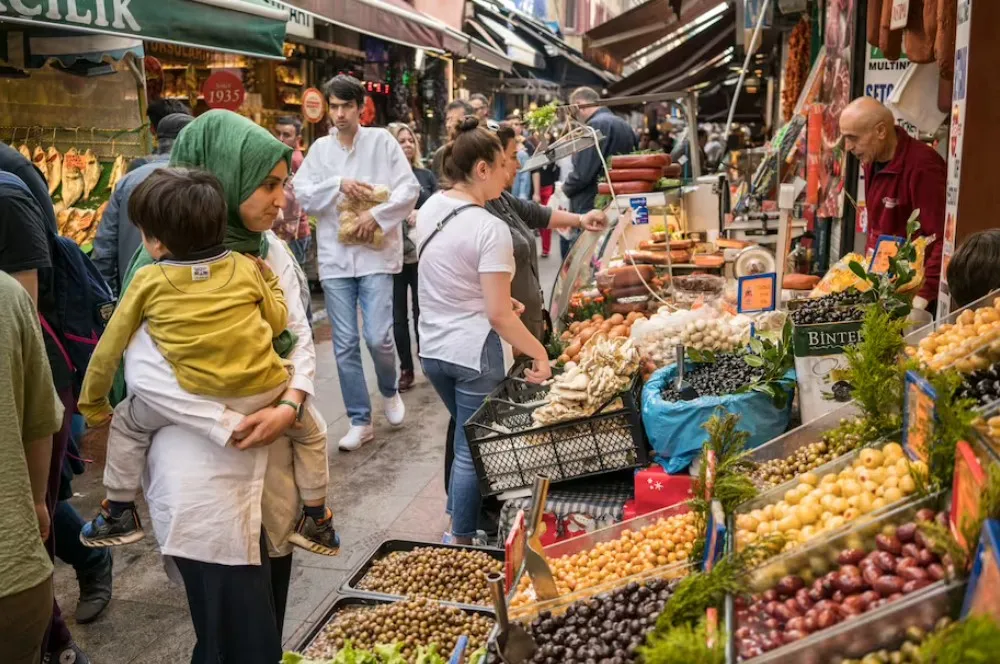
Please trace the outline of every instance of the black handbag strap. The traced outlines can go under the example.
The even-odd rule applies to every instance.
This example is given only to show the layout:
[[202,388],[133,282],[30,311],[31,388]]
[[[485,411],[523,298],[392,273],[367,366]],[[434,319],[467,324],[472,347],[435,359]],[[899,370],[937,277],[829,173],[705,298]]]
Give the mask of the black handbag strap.
[[418,250],[418,261],[422,256],[424,250],[428,244],[445,226],[445,225],[463,211],[470,208],[482,208],[477,204],[469,203],[460,206],[451,211],[448,215],[438,222],[431,233],[421,244]]

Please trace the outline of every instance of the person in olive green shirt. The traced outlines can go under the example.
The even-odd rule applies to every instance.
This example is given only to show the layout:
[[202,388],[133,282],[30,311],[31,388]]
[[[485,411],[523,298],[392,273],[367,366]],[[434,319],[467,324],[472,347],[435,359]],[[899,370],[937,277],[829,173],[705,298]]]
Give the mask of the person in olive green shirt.
[[[98,516],[82,527],[81,542],[90,548],[129,544],[145,537],[134,503],[153,433],[173,423],[144,400],[131,395],[112,409],[108,397],[125,350],[143,323],[184,391],[212,398],[238,412],[246,413],[276,403],[287,387],[290,376],[273,343],[287,331],[288,310],[277,278],[263,260],[231,251],[223,245],[228,210],[220,182],[208,171],[170,167],[158,170],[137,186],[129,200],[129,216],[141,230],[143,245],[156,262],[136,270],[90,359],[78,406],[89,428],[110,427],[104,478],[107,497]],[[316,510],[318,518],[325,518],[327,467],[325,450],[303,450],[304,445],[293,445],[297,486],[307,510]],[[304,542],[291,541],[317,553],[335,555],[338,543],[331,527],[329,537],[306,537]]]
[[0,272],[0,531],[3,535],[0,539],[0,653],[5,664],[33,664],[41,659],[42,642],[49,624],[53,605],[52,566],[43,544],[49,535],[49,513],[44,501],[53,434],[62,426],[63,408],[54,387],[36,310],[28,293],[8,274]]

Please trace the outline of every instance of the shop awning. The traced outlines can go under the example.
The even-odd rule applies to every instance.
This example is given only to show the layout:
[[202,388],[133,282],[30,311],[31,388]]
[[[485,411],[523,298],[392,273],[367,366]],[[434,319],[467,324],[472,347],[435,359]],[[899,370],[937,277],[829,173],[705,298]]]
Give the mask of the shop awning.
[[714,18],[685,40],[649,64],[610,86],[612,94],[622,96],[684,90],[715,79],[706,74],[715,75],[715,69],[721,66],[725,70],[733,58],[735,39],[735,11],[730,9]]
[[648,1],[592,29],[586,33],[588,47],[602,49],[622,62],[640,50],[654,44],[661,39],[685,27],[706,13],[713,10],[720,11],[720,5],[728,4],[721,0],[683,0],[679,16],[671,7],[673,0],[648,0]]
[[5,23],[48,27],[81,33],[93,33],[146,40],[234,53],[263,58],[284,59],[282,51],[288,17],[287,11],[268,6],[260,0],[77,0],[69,3],[49,2],[45,12],[41,2],[0,2],[0,26]]
[[510,27],[495,19],[485,15],[479,15],[475,20],[497,36],[506,45],[506,54],[513,62],[537,69],[545,69],[545,59],[541,53],[521,37]]
[[444,23],[416,11],[403,0],[280,0],[281,3],[307,12],[321,20],[387,41],[410,47],[440,52],[451,50],[447,47],[455,43],[446,41],[448,29]]

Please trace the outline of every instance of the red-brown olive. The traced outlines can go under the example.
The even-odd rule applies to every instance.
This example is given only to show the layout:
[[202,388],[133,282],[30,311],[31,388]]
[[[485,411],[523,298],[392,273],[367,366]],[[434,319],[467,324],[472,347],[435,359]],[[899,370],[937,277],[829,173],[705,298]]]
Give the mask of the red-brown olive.
[[907,567],[898,571],[900,577],[907,581],[921,580],[925,580],[929,578],[929,573],[920,567]]
[[852,574],[845,574],[839,577],[837,586],[838,592],[842,592],[844,596],[852,595],[862,592],[865,588],[865,583],[860,575]]
[[793,617],[785,626],[785,630],[796,630],[805,631],[806,619],[803,617]]
[[939,561],[938,557],[932,550],[925,548],[919,551],[917,558],[922,566],[929,566],[929,565]]
[[848,575],[859,576],[861,575],[860,569],[856,565],[850,564],[845,564],[840,567],[838,571],[840,576]]
[[916,558],[919,552],[920,548],[915,542],[911,542],[903,545],[901,552],[901,556]]
[[780,595],[784,597],[793,596],[797,591],[806,585],[800,576],[790,575],[781,579],[776,586],[776,589]]
[[858,565],[865,556],[865,552],[859,549],[847,549],[840,552],[837,561],[839,565]]
[[794,642],[801,639],[805,637],[806,635],[804,631],[792,629],[787,631],[783,635],[783,641],[785,644]]
[[881,599],[881,595],[877,591],[869,590],[862,593],[862,597],[865,599],[866,605],[870,608],[878,601]]
[[932,521],[935,517],[936,514],[934,510],[929,508],[923,508],[917,512],[916,517],[917,521],[921,521],[925,522]]
[[878,549],[895,555],[900,555],[902,551],[902,544],[896,536],[892,535],[878,534],[875,539],[876,545]]
[[873,585],[874,590],[878,592],[884,597],[901,592],[905,582],[898,576],[888,574],[879,578]]
[[910,567],[916,567],[920,566],[920,564],[916,557],[904,556],[897,559],[896,565],[896,569],[897,573],[901,570]]
[[762,598],[765,602],[769,602],[777,600],[779,598],[778,591],[775,588],[769,589],[762,594]]
[[897,600],[903,597],[903,593],[901,592],[897,592],[884,599],[888,602],[896,601]]
[[945,571],[942,565],[937,563],[933,563],[926,568],[928,575],[932,580],[937,581],[941,580],[945,578]]
[[868,604],[862,595],[858,594],[859,595],[851,595],[845,598],[842,607],[851,611],[855,611],[859,613],[864,612],[867,608]]
[[909,594],[925,587],[932,583],[929,579],[923,578],[925,579],[916,579],[908,581],[905,583],[902,589],[903,594]]
[[774,617],[783,623],[785,623],[792,618],[797,616],[797,611],[794,612],[784,605],[782,604],[775,608]]
[[917,528],[916,523],[907,523],[897,528],[896,535],[899,539],[899,540],[905,544],[913,541]]
[[893,554],[886,551],[879,551],[875,557],[874,561],[878,568],[884,572],[888,573],[892,573],[896,570],[897,562]]
[[781,602],[775,600],[766,602],[764,609],[767,614],[771,616],[776,616],[777,609],[781,606]]
[[843,600],[846,595],[843,591],[838,589],[834,593],[831,599],[835,604],[839,605]]
[[864,569],[862,573],[862,577],[867,586],[874,587],[875,582],[882,576],[883,572],[874,564],[868,564]]
[[821,630],[829,627],[839,622],[839,612],[832,609],[827,609],[820,612],[817,616],[816,620],[817,628]]

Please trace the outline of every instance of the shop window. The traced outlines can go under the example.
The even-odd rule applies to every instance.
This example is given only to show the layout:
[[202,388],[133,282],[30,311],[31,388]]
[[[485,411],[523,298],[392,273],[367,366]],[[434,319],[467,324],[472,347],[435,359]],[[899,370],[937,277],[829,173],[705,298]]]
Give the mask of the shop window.
[[565,3],[564,29],[568,32],[576,32],[578,25],[578,9],[577,4],[578,0],[566,0]]

